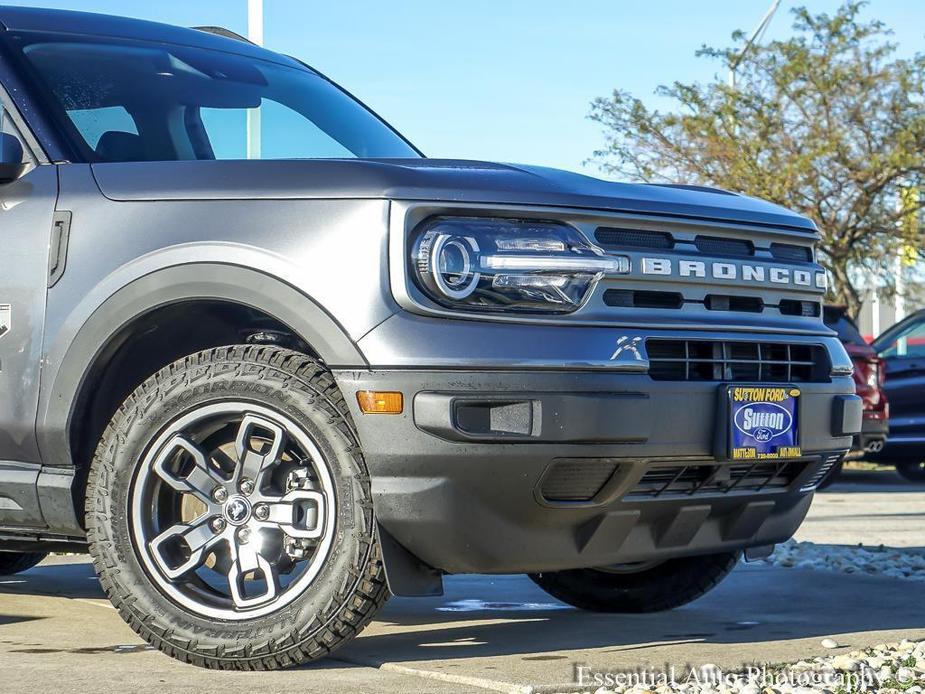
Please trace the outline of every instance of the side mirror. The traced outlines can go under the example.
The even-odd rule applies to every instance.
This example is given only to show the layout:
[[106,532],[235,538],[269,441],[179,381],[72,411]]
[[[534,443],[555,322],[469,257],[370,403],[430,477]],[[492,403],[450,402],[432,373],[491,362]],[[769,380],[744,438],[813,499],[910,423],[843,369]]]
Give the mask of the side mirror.
[[20,178],[24,173],[27,167],[23,160],[23,149],[19,139],[8,133],[4,133],[0,132],[0,185],[10,183]]

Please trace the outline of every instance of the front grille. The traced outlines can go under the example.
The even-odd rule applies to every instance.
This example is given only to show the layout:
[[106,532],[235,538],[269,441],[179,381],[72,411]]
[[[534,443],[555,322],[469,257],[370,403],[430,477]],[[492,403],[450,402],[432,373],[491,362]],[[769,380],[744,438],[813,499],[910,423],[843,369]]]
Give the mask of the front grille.
[[[636,250],[667,251],[676,250],[680,252],[695,253],[715,257],[753,257],[757,255],[757,250],[752,240],[699,235],[691,239],[677,238],[669,232],[611,227],[600,227],[595,230],[595,238],[600,245],[609,250]],[[812,262],[812,251],[811,247],[775,242],[765,249],[775,260],[787,262]]]
[[691,496],[711,494],[727,494],[734,491],[762,492],[787,489],[805,468],[806,461],[786,461],[782,462],[757,462],[749,464],[721,465],[679,465],[653,468],[646,472],[637,484],[627,493],[626,498],[656,498],[668,496]]
[[553,502],[584,502],[592,500],[609,480],[617,467],[617,463],[607,459],[574,459],[555,461],[545,476],[540,489],[544,499]]
[[647,339],[646,346],[650,363],[649,374],[653,380],[666,381],[751,381],[788,383],[829,381],[830,365],[824,346],[786,343],[653,339]]
[[767,309],[776,309],[783,315],[809,317],[818,317],[821,311],[820,302],[810,301],[782,299],[779,304],[766,304],[761,297],[718,294],[709,294],[703,299],[687,299],[679,292],[620,289],[607,289],[602,296],[605,305],[618,308],[636,308],[680,310],[686,305],[701,305],[710,311],[762,313]]

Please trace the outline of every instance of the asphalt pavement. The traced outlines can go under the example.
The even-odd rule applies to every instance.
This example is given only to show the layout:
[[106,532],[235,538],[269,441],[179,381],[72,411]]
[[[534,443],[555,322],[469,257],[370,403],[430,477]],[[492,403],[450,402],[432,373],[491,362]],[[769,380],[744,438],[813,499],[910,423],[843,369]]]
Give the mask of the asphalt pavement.
[[[240,692],[415,692],[511,692],[576,691],[576,667],[613,672],[643,667],[680,669],[710,663],[727,669],[758,662],[786,662],[827,652],[821,639],[831,637],[847,650],[905,638],[925,639],[925,583],[857,574],[850,575],[743,564],[716,590],[685,608],[656,615],[599,615],[582,612],[555,602],[523,576],[460,576],[447,579],[445,597],[430,599],[392,599],[364,634],[332,658],[298,670],[269,673],[230,673],[206,671],[183,665],[147,647],[122,621],[105,600],[89,564],[83,557],[54,557],[23,575],[0,579],[0,692],[185,692],[233,694]],[[849,473],[827,492],[819,494],[798,539],[824,544],[882,544],[917,549],[925,545],[925,486],[912,486],[891,473]]]

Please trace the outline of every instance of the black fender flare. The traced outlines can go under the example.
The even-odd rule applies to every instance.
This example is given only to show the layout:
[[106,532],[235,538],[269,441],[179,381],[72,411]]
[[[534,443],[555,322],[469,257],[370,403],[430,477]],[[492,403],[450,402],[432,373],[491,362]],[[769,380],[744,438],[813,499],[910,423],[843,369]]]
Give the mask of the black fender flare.
[[262,311],[288,326],[317,352],[323,361],[332,368],[367,368],[368,364],[343,327],[315,301],[294,287],[268,274],[246,267],[216,263],[191,263],[159,269],[127,283],[102,303],[71,335],[58,334],[46,358],[45,370],[48,375],[41,392],[36,432],[44,466],[73,467],[69,433],[77,402],[87,378],[97,360],[122,329],[143,314],[173,303],[194,300],[221,300],[240,304]]

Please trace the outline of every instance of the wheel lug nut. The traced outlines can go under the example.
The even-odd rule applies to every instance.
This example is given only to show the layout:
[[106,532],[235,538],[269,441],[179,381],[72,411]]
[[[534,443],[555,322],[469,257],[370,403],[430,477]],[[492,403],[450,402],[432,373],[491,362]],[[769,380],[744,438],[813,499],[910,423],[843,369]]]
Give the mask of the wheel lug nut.
[[248,479],[243,479],[240,483],[239,487],[242,494],[247,495],[251,494],[254,490],[254,482]]
[[220,517],[216,517],[211,520],[209,524],[211,529],[216,533],[222,532],[226,528],[226,523],[224,519]]
[[266,520],[269,516],[269,507],[265,504],[259,504],[254,507],[254,516],[259,520]]
[[217,487],[213,490],[212,497],[216,502],[221,503],[227,500],[228,496],[227,490],[223,487]]
[[248,543],[250,538],[251,532],[249,528],[244,527],[239,529],[237,533],[237,537],[238,541],[242,544]]

